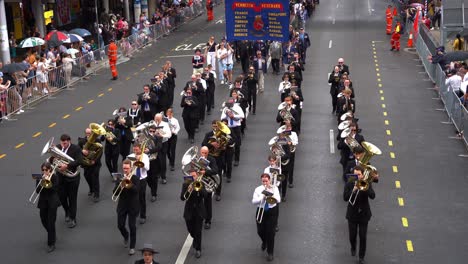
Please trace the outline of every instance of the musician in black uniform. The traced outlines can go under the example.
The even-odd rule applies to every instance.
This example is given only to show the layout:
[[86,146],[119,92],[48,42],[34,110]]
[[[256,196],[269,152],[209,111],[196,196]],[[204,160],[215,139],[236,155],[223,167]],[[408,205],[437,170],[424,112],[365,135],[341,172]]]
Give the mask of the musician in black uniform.
[[168,85],[167,81],[163,72],[159,72],[157,75],[156,74],[152,80],[151,78],[152,84],[152,93],[153,91],[155,95],[156,93],[157,103],[155,113],[160,113],[161,111],[165,112],[165,111],[169,106],[169,97],[167,89],[168,89]]
[[253,66],[249,66],[249,71],[245,78],[245,82],[247,87],[247,91],[246,98],[248,103],[250,107],[250,110],[254,116],[256,113],[256,107],[257,87],[258,81],[257,77],[255,73],[255,69]]
[[341,75],[339,66],[335,66],[333,71],[330,75],[328,81],[329,84],[331,84],[330,89],[330,94],[332,98],[332,114],[336,111],[337,101],[337,96],[339,92],[340,81],[341,79]]
[[138,102],[136,101],[132,101],[131,106],[128,110],[127,112],[127,116],[130,117],[132,126],[130,127],[136,127],[142,123],[143,121],[143,117],[142,112],[138,107]]
[[199,122],[201,118],[200,111],[202,110],[200,110],[202,107],[204,112],[205,107],[202,103],[201,98],[203,93],[205,93],[202,83],[198,81],[196,76],[195,74],[191,76],[191,80],[187,82],[184,88],[184,92],[191,88],[192,96],[196,99],[197,103],[196,108],[192,109],[199,112],[198,113],[197,122],[195,129],[198,129],[199,125]]
[[296,127],[297,133],[300,133],[301,124],[302,108],[302,103],[304,100],[302,92],[302,89],[298,86],[297,85],[295,80],[292,80],[291,84],[291,88],[287,91],[289,96],[293,99],[292,104],[296,106],[294,108],[297,112],[297,120],[295,120]]
[[[121,193],[118,201],[117,210],[117,218],[118,228],[122,235],[124,239],[124,243],[125,247],[130,247],[129,255],[135,254],[136,236],[136,218],[139,212],[140,203],[139,202],[139,180],[132,170],[132,163],[129,159],[124,160],[122,165],[123,175],[124,178],[131,178],[131,187],[127,188],[124,187]],[[121,181],[118,181],[115,186],[114,193],[121,183]],[[126,222],[128,216],[128,221],[129,231],[126,227]]]
[[[214,140],[215,138],[215,133],[218,129],[218,128],[217,124],[218,120],[213,120],[212,123],[212,131],[207,132],[200,146],[204,146],[208,147],[210,155],[211,156],[215,159],[218,170],[217,173],[222,177],[223,169],[225,166],[224,154],[224,150],[220,149],[222,146],[219,145],[218,141]],[[211,140],[212,138],[212,142],[208,142]]]
[[181,106],[183,109],[182,116],[184,124],[184,127],[188,135],[188,139],[192,145],[194,142],[195,129],[197,128],[198,124],[199,113],[198,108],[198,99],[192,95],[192,91],[189,87],[185,92],[184,96],[182,98],[181,102]]
[[[263,215],[260,222],[260,217],[257,217],[257,232],[262,241],[261,248],[262,252],[266,249],[268,254],[267,259],[269,261],[273,261],[275,230],[278,221],[279,207],[278,205],[281,201],[281,199],[278,188],[271,183],[270,175],[264,172],[261,176],[262,184],[256,188],[253,194],[252,203],[255,205],[257,205],[256,216],[259,216],[259,210],[263,210]],[[265,202],[266,194],[270,195],[270,193],[277,202],[274,204],[269,204]],[[263,208],[259,207],[264,204]]]
[[147,182],[149,187],[151,191],[151,202],[155,202],[157,198],[158,182],[158,172],[157,170],[159,162],[157,158],[152,158],[151,156],[156,154],[158,158],[158,152],[160,152],[162,148],[162,139],[158,137],[154,136],[156,132],[156,126],[152,125],[148,129],[150,137],[149,140],[152,140],[153,143],[151,147],[147,146],[145,149],[145,152],[149,157],[150,168],[148,172]]
[[[106,138],[105,147],[104,146],[105,162],[110,174],[113,177],[112,174],[118,172],[118,161],[120,150],[121,137],[121,133],[119,129],[115,127],[115,120],[111,119],[107,122],[106,129],[108,133],[112,133],[114,136],[113,140],[110,138]],[[118,179],[113,178],[114,181]]]
[[[224,152],[224,160],[223,173],[226,177],[228,183],[231,182],[232,174],[232,169],[234,156],[235,150],[235,143],[236,145],[235,139],[231,136]],[[222,121],[225,125],[229,125],[227,119],[222,119]]]
[[[115,118],[115,126],[121,133],[120,149],[120,153],[122,157],[122,160],[126,159],[130,152],[130,148],[132,143],[134,139],[133,134],[131,130],[132,125],[133,125],[131,117],[124,115],[120,115]],[[119,109],[119,113],[126,113],[127,111],[124,107],[120,107]]]
[[[351,255],[355,257],[356,251],[356,239],[359,230],[359,263],[363,264],[366,251],[367,229],[369,221],[372,215],[369,203],[369,199],[375,199],[375,193],[370,182],[368,190],[359,190],[358,193],[357,181],[350,181],[345,186],[343,195],[344,201],[348,202],[346,217],[348,221],[349,237],[351,248]],[[354,174],[357,174],[359,180],[363,179],[364,168],[359,165],[354,168]],[[352,202],[357,194],[357,197],[353,206],[349,201],[351,196]]]
[[[102,166],[101,159],[103,151],[101,148],[100,153],[94,153],[95,157],[86,159],[89,154],[89,150],[84,149],[87,142],[92,133],[91,128],[85,128],[85,138],[78,138],[78,144],[82,150],[83,159],[88,161],[82,164],[85,180],[87,181],[89,188],[88,196],[90,197],[92,196],[94,202],[98,202],[100,193],[99,174],[101,166]],[[101,144],[101,137],[96,137],[95,143]]]
[[[277,140],[279,142],[281,142],[278,146],[282,148],[285,154],[281,156],[281,172],[285,177],[285,178],[281,183],[281,193],[282,201],[286,203],[286,195],[289,177],[290,167],[290,158],[291,156],[290,145],[286,143],[286,140],[284,134],[280,133]],[[275,159],[279,158],[275,156]],[[277,160],[273,161],[277,163]],[[269,159],[273,157],[272,155]]]
[[209,114],[210,116],[212,107],[214,104],[215,89],[216,87],[214,78],[214,74],[210,72],[209,68],[205,66],[204,70],[204,74],[203,72],[202,77],[206,82],[207,86],[206,95],[206,109],[208,116]]
[[[293,100],[291,96],[286,96],[284,100],[284,104],[285,103],[287,108],[291,114],[293,118],[291,121],[292,128],[292,132],[293,131],[297,133],[298,132],[297,121],[299,117],[298,116],[297,110],[293,107],[293,103],[292,105]],[[283,118],[280,113],[282,112],[279,109],[276,120],[280,125],[281,126],[285,124]]]
[[221,119],[226,119],[228,123],[227,124],[231,131],[231,137],[235,140],[234,153],[234,166],[238,166],[240,158],[240,148],[242,140],[241,135],[241,121],[245,118],[244,113],[242,109],[239,104],[235,103],[233,98],[230,98],[222,112]]
[[148,122],[152,120],[153,120],[154,116],[157,112],[157,108],[158,100],[157,96],[153,91],[152,93],[150,85],[146,84],[143,88],[145,92],[138,94],[138,101],[137,101],[140,106],[143,113],[143,122]]
[[196,251],[195,256],[200,259],[201,255],[201,245],[202,233],[203,219],[206,218],[206,208],[204,204],[205,196],[208,195],[204,187],[199,191],[194,191],[192,183],[196,181],[198,177],[202,177],[205,172],[204,170],[200,170],[198,173],[192,168],[190,172],[191,179],[184,181],[181,192],[180,197],[182,201],[186,201],[185,204],[183,217],[184,217],[188,231],[193,238],[193,246]]
[[288,66],[289,71],[287,72],[289,76],[289,80],[291,83],[294,79],[299,87],[301,87],[302,81],[302,76],[300,71],[296,70],[296,66],[295,66],[291,64],[291,65]]
[[136,261],[135,260],[135,264],[157,264],[159,263],[154,260],[154,255],[157,254],[159,254],[159,252],[155,251],[153,248],[152,244],[144,244],[143,248],[139,250],[142,252],[143,257],[144,258]]
[[40,216],[41,222],[43,226],[47,231],[48,235],[47,246],[48,244],[47,252],[51,252],[55,250],[56,235],[55,222],[56,222],[57,210],[60,205],[60,202],[58,194],[58,178],[55,173],[50,176],[50,173],[52,173],[52,165],[48,162],[46,162],[41,165],[42,174],[43,172],[42,179],[48,177],[52,184],[52,188],[41,188],[39,184],[40,179],[36,179],[36,193],[40,193],[37,207],[39,208],[40,212]]
[[[56,145],[57,148],[75,160],[73,161],[62,165],[56,170],[59,182],[59,193],[60,201],[65,212],[65,221],[70,229],[76,227],[77,199],[77,195],[80,182],[80,174],[78,168],[82,163],[83,155],[80,147],[71,143],[71,138],[67,133],[60,136],[60,143]],[[72,173],[77,173],[76,176],[65,175],[66,170]]]
[[343,97],[342,95],[339,99],[338,97],[336,113],[338,123],[340,123],[340,116],[347,112],[350,111],[355,114],[356,107],[355,100],[351,98],[352,92],[350,89],[344,89],[342,92]]
[[[230,96],[231,97],[234,99],[234,103],[239,105],[243,112],[245,117],[247,112],[248,104],[247,100],[245,100],[244,95],[237,89],[231,89]],[[243,118],[241,121],[241,135],[244,136],[245,134],[245,130],[247,125],[246,122],[247,118]]]
[[[210,155],[209,154],[209,150],[207,146],[202,146],[200,149],[200,157],[205,159],[209,161],[209,168],[206,168],[206,170],[204,176],[210,176],[218,174],[218,169],[216,161],[214,157]],[[207,190],[207,194],[204,199],[205,199],[204,203],[206,208],[206,214],[204,228],[206,229],[210,229],[211,225],[212,213],[212,193]],[[220,178],[220,182],[217,189],[215,193],[216,199],[218,202],[218,196],[220,196],[222,181],[221,176]]]
[[348,145],[350,143],[350,139],[347,138],[351,138],[355,139],[360,145],[364,140],[364,137],[358,133],[357,128],[355,123],[351,123],[349,127],[350,131],[350,134],[345,138],[340,139],[339,144],[338,142],[337,148],[341,151],[340,156],[341,154],[340,162],[343,168],[343,173],[347,172],[346,171],[346,166],[349,160],[353,160],[354,158],[352,151]]
[[176,69],[172,67],[172,65],[171,61],[166,61],[165,65],[162,67],[162,71],[165,73],[166,77],[167,83],[168,107],[172,107],[173,103],[175,87],[176,87],[175,80],[177,76],[176,71]]
[[[362,165],[360,161],[364,156],[366,152],[366,150],[361,146],[356,146],[358,147],[354,147],[353,152],[354,158],[353,160],[349,160],[346,166],[345,173],[344,171],[343,178],[346,183],[348,181],[347,176],[348,173],[353,174],[355,166]],[[375,170],[371,170],[370,175],[372,178],[372,182],[377,183],[379,182],[379,175],[377,171]],[[367,162],[366,165],[371,165],[370,162]]]

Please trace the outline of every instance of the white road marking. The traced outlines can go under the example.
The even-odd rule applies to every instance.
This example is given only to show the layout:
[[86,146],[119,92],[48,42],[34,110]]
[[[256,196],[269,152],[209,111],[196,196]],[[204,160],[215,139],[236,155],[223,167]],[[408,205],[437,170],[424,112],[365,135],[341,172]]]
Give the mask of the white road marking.
[[369,15],[373,14],[372,13],[372,10],[370,2],[370,0],[367,0],[368,8]]
[[333,154],[335,153],[334,140],[334,130],[332,129],[330,129],[330,153]]
[[224,22],[222,21],[224,20],[220,19],[216,21],[215,24],[219,24]]
[[333,18],[332,23],[333,24],[335,24],[335,18]]
[[176,260],[175,264],[184,264],[191,247],[193,240],[193,238],[188,234],[183,246]]
[[333,47],[332,46],[332,40],[330,40],[329,43],[329,48]]

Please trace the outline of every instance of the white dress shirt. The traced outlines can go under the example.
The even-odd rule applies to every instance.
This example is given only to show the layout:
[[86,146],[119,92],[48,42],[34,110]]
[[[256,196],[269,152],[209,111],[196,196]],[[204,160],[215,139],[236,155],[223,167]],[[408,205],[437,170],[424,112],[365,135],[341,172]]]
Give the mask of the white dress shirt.
[[447,86],[447,91],[454,90],[452,91],[456,91],[460,90],[462,80],[461,76],[457,75],[454,75],[446,79],[445,83]]
[[167,142],[172,135],[172,133],[168,122],[163,121],[159,123],[158,124],[155,120],[154,125],[155,123],[156,127],[162,126],[163,133],[162,142]]
[[177,135],[180,130],[180,126],[178,120],[176,118],[172,117],[173,118],[166,118],[168,119],[168,123],[172,134],[175,135]]
[[236,103],[235,102],[232,108],[234,117],[231,119],[226,113],[226,107],[225,110],[224,108],[221,116],[221,120],[226,119],[228,120],[228,127],[236,127],[241,125],[241,120],[246,117],[245,116],[243,111],[241,107]]
[[275,185],[270,185],[270,188],[265,188],[265,186],[261,185],[255,189],[255,190],[253,194],[252,201],[253,204],[259,206],[266,197],[262,192],[265,190],[269,192],[273,193],[273,198],[275,198],[277,202],[276,204],[270,204],[266,203],[270,209],[275,207],[277,204],[281,202],[281,199],[278,187],[274,186]]
[[[140,171],[140,180],[143,179],[147,178],[148,175],[147,175],[150,168],[150,163],[149,158],[147,154],[143,153],[143,156],[141,161],[144,163],[144,167],[143,168],[137,168],[137,170],[139,169]],[[129,155],[126,157],[135,158],[135,154],[133,153]],[[135,172],[135,175],[137,175],[137,172]]]
[[280,82],[278,90],[280,93],[284,93],[285,91],[283,90],[287,89],[290,89],[291,87],[291,83],[289,81],[285,82],[287,81],[284,81]]
[[205,79],[198,79],[202,85],[204,90],[206,91],[207,89],[207,84]]

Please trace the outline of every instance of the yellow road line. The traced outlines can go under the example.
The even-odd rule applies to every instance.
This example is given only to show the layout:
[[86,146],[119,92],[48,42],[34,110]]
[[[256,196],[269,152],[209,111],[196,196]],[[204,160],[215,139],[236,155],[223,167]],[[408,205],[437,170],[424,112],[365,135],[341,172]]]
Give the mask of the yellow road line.
[[380,73],[375,74],[379,77],[380,75]]
[[408,227],[408,221],[406,217],[402,217],[401,221],[402,219],[402,224],[404,227]]
[[374,69],[378,72],[379,70],[379,68]]
[[399,206],[404,206],[404,199],[400,197],[398,197],[398,202]]
[[126,80],[130,80],[131,78],[132,77],[127,77]]
[[383,113],[384,116],[387,116],[387,112],[385,110]]
[[373,57],[376,59],[378,57],[374,55]]
[[147,65],[147,67],[151,67],[153,65],[151,63]]
[[398,173],[398,168],[395,164],[393,167],[392,165],[392,169],[394,173]]
[[387,120],[384,121],[385,125],[389,125],[389,121]]
[[100,93],[99,95],[98,93],[98,97],[100,97],[104,96],[104,93]]
[[109,88],[107,89],[109,92],[113,90],[113,88]]
[[409,252],[413,252],[414,251],[412,241],[410,240],[406,240],[407,249]]
[[377,54],[376,51],[373,51],[373,54]]
[[379,63],[378,65],[376,62],[375,67],[379,67]]
[[376,63],[378,63],[378,60],[376,59],[373,61]]
[[47,127],[51,128],[57,125],[55,124],[57,123],[52,123]]
[[382,108],[386,108],[386,105],[384,104],[382,104]]
[[14,149],[18,149],[25,145],[25,143],[23,142],[21,143],[20,143],[14,147],[16,148]]
[[1,154],[0,157],[0,159],[4,159],[2,158],[6,157],[6,154]]
[[400,181],[395,181],[395,186],[398,190],[399,189],[401,188],[401,184]]
[[143,71],[147,68],[144,67],[139,70],[142,71]]
[[395,159],[395,153],[394,152],[390,152],[390,157],[393,159]]
[[138,75],[138,72],[136,72],[132,75]]
[[153,61],[155,62],[155,63],[159,61],[157,59]]
[[70,114],[66,114],[68,115],[64,115],[62,118],[62,119],[66,119],[70,117]]
[[378,84],[378,85],[381,89],[382,85],[382,84]]
[[381,96],[380,100],[381,98],[381,101],[383,101],[385,100],[384,96]]
[[38,132],[36,133],[31,137],[35,138],[42,134],[42,132]]
[[[379,90],[379,93],[382,94],[383,94],[383,90]],[[380,80],[380,79],[379,78],[379,80]]]
[[94,102],[94,100],[92,99],[90,100],[86,103],[90,104]]
[[391,130],[386,130],[386,134],[390,136],[391,134]]
[[388,140],[388,144],[389,146],[393,146],[393,144],[392,140]]
[[76,108],[75,111],[79,111],[83,109],[83,108],[84,107],[80,106]]

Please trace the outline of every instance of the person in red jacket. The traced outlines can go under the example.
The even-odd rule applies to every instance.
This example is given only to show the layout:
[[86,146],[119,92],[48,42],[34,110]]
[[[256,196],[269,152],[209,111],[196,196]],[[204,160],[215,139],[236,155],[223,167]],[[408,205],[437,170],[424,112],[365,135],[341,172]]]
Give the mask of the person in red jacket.
[[118,72],[116,67],[117,59],[118,48],[113,39],[111,39],[110,42],[107,55],[109,59],[109,65],[111,70],[112,76],[112,80],[117,80],[118,78]]
[[207,21],[212,21],[214,19],[214,15],[213,13],[214,9],[214,5],[213,0],[208,0],[206,1],[207,15]]
[[400,50],[400,37],[401,37],[400,33],[401,27],[400,22],[397,22],[395,29],[392,34],[390,42],[391,46],[391,51],[395,50],[398,51]]

